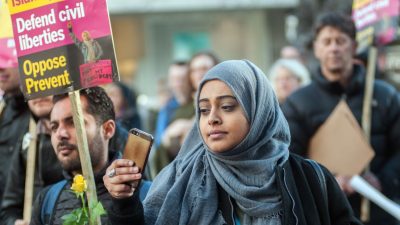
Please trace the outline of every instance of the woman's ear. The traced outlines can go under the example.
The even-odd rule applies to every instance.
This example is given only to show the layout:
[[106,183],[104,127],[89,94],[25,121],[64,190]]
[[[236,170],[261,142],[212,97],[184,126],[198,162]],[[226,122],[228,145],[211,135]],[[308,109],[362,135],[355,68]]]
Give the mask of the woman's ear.
[[105,122],[104,122],[102,126],[103,128],[103,132],[104,136],[106,139],[110,139],[114,136],[116,127],[115,121],[113,120],[109,120]]

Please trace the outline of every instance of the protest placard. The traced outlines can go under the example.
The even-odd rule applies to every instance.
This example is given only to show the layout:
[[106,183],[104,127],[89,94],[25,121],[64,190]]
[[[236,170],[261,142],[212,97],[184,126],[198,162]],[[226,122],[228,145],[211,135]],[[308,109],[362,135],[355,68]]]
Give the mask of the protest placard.
[[8,9],[7,1],[5,0],[0,0],[0,22],[1,26],[0,33],[0,67],[3,68],[15,68],[18,66],[16,58],[17,53],[15,47],[15,43],[13,38],[12,27],[10,16]]
[[309,150],[309,157],[320,163],[329,169],[333,174],[350,176],[360,174],[374,156],[374,152],[367,140],[357,121],[354,117],[346,102],[342,99],[325,122],[321,126],[310,141]]
[[119,80],[106,0],[9,0],[8,4],[12,21],[19,66],[22,90],[26,98],[29,99],[62,93],[112,82]]
[[358,47],[357,52],[362,52],[372,45],[385,45],[399,38],[398,26],[400,5],[400,0],[353,0],[353,10],[352,14],[356,26]]
[[[13,26],[15,44],[17,50],[22,90],[26,99],[30,99],[69,92],[71,103],[73,107],[73,118],[75,127],[77,131],[77,142],[83,175],[87,181],[88,189],[86,193],[90,208],[96,204],[97,200],[96,189],[88,147],[79,92],[77,90],[112,82],[119,79],[106,0],[7,0]],[[94,224],[101,224],[99,216]]]

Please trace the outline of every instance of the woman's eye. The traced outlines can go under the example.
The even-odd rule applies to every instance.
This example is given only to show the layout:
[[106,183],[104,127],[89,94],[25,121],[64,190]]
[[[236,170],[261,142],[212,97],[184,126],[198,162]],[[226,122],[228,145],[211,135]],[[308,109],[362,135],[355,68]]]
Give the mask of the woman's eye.
[[225,105],[221,107],[223,108],[222,109],[229,112],[234,110],[235,106],[233,105]]
[[205,113],[209,112],[209,109],[205,108],[200,108],[199,110],[201,114],[205,114]]

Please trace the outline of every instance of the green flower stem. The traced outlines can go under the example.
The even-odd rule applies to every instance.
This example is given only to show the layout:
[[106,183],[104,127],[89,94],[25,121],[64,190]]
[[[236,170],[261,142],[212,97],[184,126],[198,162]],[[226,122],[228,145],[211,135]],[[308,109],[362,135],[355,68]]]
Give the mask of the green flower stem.
[[85,201],[83,193],[81,193],[79,194],[81,199],[83,212],[84,212],[87,217],[89,217],[87,210],[87,207],[85,205]]

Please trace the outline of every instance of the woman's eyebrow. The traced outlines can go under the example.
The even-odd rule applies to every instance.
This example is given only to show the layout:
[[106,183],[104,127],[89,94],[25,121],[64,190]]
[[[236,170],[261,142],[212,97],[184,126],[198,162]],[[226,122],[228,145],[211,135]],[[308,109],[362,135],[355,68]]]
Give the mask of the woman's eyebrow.
[[[223,95],[215,97],[219,100],[223,99],[228,98],[236,100],[236,97],[235,97],[231,95]],[[199,104],[201,102],[208,102],[209,100],[209,98],[202,98],[198,100]]]
[[218,96],[217,99],[220,99],[218,100],[228,98],[236,100],[236,97],[231,95],[221,95],[223,96]]
[[202,102],[208,102],[210,100],[207,98],[201,98],[203,99],[199,99],[198,103],[199,101],[199,103]]

